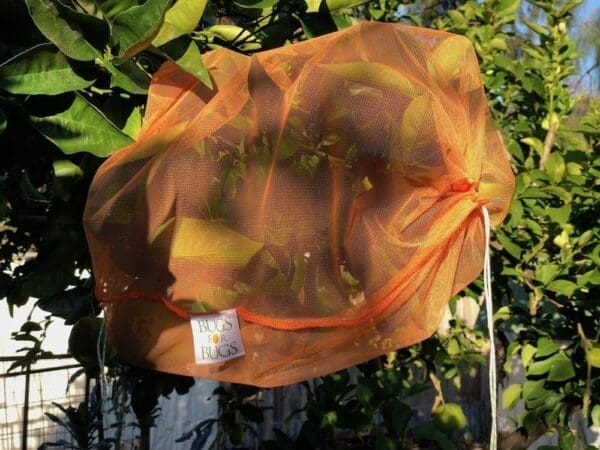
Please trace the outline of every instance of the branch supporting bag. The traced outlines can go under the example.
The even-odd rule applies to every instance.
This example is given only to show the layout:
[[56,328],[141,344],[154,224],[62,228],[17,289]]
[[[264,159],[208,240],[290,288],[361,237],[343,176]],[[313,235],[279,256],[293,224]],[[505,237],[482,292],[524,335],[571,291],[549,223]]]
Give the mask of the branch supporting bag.
[[393,24],[363,23],[329,35],[246,57],[222,48],[203,55],[215,88],[210,89],[172,63],[166,63],[152,79],[143,127],[135,143],[113,155],[99,168],[90,190],[83,220],[92,256],[97,298],[104,303],[109,337],[120,354],[132,363],[178,374],[262,386],[277,386],[297,382],[345,368],[428,338],[437,328],[448,300],[479,275],[484,261],[485,237],[481,206],[485,205],[495,226],[506,216],[514,185],[506,151],[488,109],[475,53],[468,39],[443,32]]

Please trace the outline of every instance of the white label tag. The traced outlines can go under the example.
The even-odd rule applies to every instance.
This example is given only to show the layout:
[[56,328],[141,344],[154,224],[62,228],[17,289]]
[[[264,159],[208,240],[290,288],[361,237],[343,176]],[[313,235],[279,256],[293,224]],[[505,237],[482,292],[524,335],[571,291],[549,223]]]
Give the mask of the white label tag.
[[241,338],[238,319],[236,311],[233,309],[214,314],[191,317],[190,321],[193,335],[196,364],[202,365],[223,362],[243,356],[245,351]]

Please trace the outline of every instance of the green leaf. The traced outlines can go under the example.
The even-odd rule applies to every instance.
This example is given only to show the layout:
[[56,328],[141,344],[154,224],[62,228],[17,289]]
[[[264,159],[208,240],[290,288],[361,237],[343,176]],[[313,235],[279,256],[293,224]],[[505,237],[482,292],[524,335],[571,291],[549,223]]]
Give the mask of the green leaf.
[[507,15],[515,13],[519,9],[520,0],[500,0],[495,8],[496,15]]
[[556,264],[545,264],[537,268],[535,272],[535,279],[539,281],[545,285],[549,283],[559,274],[560,270],[560,266]]
[[238,6],[244,8],[252,8],[261,9],[268,8],[272,6],[278,2],[278,0],[234,0],[234,3]]
[[512,384],[505,389],[503,393],[502,400],[503,408],[509,410],[513,410],[516,406],[521,397],[522,385],[518,384]]
[[461,406],[455,403],[445,403],[437,407],[433,414],[433,420],[436,427],[448,433],[458,431],[464,429],[467,425],[467,420],[461,407]]
[[563,225],[567,223],[571,214],[572,208],[570,204],[566,204],[561,207],[557,208],[553,208],[547,207],[546,209],[546,213],[551,220],[561,225]]
[[68,160],[57,160],[53,162],[53,167],[54,173],[57,178],[81,178],[83,175],[83,171],[79,166]]
[[549,358],[531,363],[527,369],[527,375],[542,375],[547,374],[547,381],[564,381],[576,375],[571,361],[562,350],[560,352],[554,355]]
[[561,279],[553,281],[545,288],[556,293],[565,295],[569,297],[573,295],[573,294],[578,288],[577,284],[573,282],[566,280]]
[[420,426],[415,426],[410,429],[410,434],[414,437],[420,439],[424,439],[430,442],[434,442],[438,445],[441,450],[455,450],[456,448],[450,439],[445,434],[438,430],[432,427],[428,426],[422,426],[418,425]]
[[209,265],[224,265],[236,267],[244,267],[254,255],[262,249],[263,244],[252,240],[220,223],[185,217],[180,217],[177,222],[171,221],[164,224],[152,239],[158,246],[163,247],[160,243],[162,236],[168,238],[174,229],[173,235],[170,247],[171,257],[190,259]]
[[588,363],[592,366],[598,368],[600,368],[600,347],[595,347],[588,351],[586,356],[587,358]]
[[326,0],[327,7],[330,12],[334,12],[342,9],[354,7],[368,2],[368,0]]
[[544,151],[544,146],[541,140],[538,139],[534,137],[528,137],[520,140],[520,142],[527,144],[530,147],[536,151],[538,155],[542,155]]
[[[85,368],[88,373],[97,374],[99,369],[97,345],[100,332],[102,325],[102,318],[87,316],[80,319],[73,327],[69,336],[68,345],[69,353]],[[114,348],[107,342],[106,356],[106,361],[110,363],[116,355]]]
[[158,47],[185,34],[192,32],[197,26],[201,19],[206,7],[208,0],[178,0],[167,12],[163,23],[157,35],[152,42],[154,46]]
[[66,154],[81,152],[88,152],[98,156],[104,157],[133,142],[129,137],[124,134],[97,109],[80,96],[76,94],[67,109],[56,114],[41,117],[31,116],[30,120],[33,126],[45,137],[52,142]]
[[522,390],[522,395],[524,399],[528,401],[533,400],[539,398],[547,393],[544,388],[545,380],[537,380],[533,381],[531,380],[527,380],[523,383]]
[[538,340],[537,346],[537,350],[535,354],[536,358],[541,358],[549,356],[559,351],[560,349],[558,345],[557,345],[551,340],[547,338],[542,338]]
[[210,75],[203,62],[200,51],[195,41],[186,36],[183,36],[160,47],[165,56],[187,72],[196,77],[209,88],[213,87]]
[[587,272],[577,278],[577,284],[580,286],[584,286],[590,284],[595,286],[600,285],[600,271],[596,269]]
[[2,110],[0,110],[0,134],[1,134],[5,131],[7,124],[6,116]]
[[52,44],[41,44],[19,54],[0,65],[0,88],[15,94],[36,94],[53,95],[83,89],[93,84],[94,80],[84,78],[76,73],[71,62]]
[[366,406],[370,405],[374,398],[374,395],[370,387],[363,383],[359,383],[356,388],[356,396],[357,400],[362,404],[360,405]]
[[566,167],[564,159],[559,153],[552,153],[546,160],[544,168],[550,179],[556,183],[560,182],[563,177],[565,173]]
[[113,20],[112,31],[112,36],[113,42],[117,49],[117,55],[120,60],[125,60],[146,48],[158,33],[164,19],[166,9],[169,4],[169,0],[147,0],[144,4],[133,7],[115,16]]
[[521,248],[516,244],[512,240],[502,233],[496,233],[496,237],[501,244],[508,253],[512,256],[517,259],[521,259]]
[[320,3],[321,5],[321,0],[305,0],[305,2],[307,7],[306,12],[309,13],[316,13],[319,11]]
[[537,350],[538,349],[529,343],[524,346],[523,347],[521,351],[521,359],[524,367],[526,368],[529,364]]
[[597,404],[592,408],[591,415],[592,424],[597,427],[600,427],[600,404]]
[[149,86],[150,79],[148,75],[140,68],[136,64],[132,59],[117,67],[111,62],[104,61],[103,65],[111,75],[111,87],[119,87],[133,94],[137,94],[142,95],[146,94]]
[[448,355],[453,356],[459,355],[461,352],[460,345],[457,339],[456,338],[452,338],[449,342],[446,350],[447,350]]
[[542,35],[546,35],[548,32],[548,27],[539,24],[525,19],[523,19],[523,23],[529,28],[536,33]]
[[[36,306],[50,313],[54,316],[60,317],[64,319],[66,324],[73,324],[83,317],[95,313],[94,307],[98,305],[94,301],[92,289],[78,287],[73,289],[55,294],[48,297],[41,298],[36,304]],[[68,171],[76,176],[77,168],[83,175],[83,172],[75,165],[76,169],[68,168]],[[55,174],[57,171],[55,161]]]
[[54,0],[26,0],[32,18],[38,29],[66,55],[72,59],[84,61],[93,60],[101,55],[101,51],[107,43],[109,30],[107,23],[91,15],[77,12]]
[[226,24],[216,24],[218,25],[213,25],[205,29],[206,32],[210,33],[227,42],[232,42],[235,40],[243,40],[247,39],[251,37],[250,31],[236,25]]
[[120,13],[139,4],[139,0],[77,0],[78,2],[88,13],[98,17],[104,16],[109,21],[115,16]]
[[122,129],[123,132],[132,138],[135,139],[141,129],[143,120],[142,115],[142,107],[134,107],[127,119],[125,124]]

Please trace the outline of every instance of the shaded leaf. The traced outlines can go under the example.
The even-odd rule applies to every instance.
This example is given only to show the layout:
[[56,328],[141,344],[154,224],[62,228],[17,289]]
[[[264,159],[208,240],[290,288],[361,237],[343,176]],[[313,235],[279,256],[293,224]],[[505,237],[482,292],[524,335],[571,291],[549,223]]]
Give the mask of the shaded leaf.
[[149,76],[131,60],[127,60],[125,63],[117,67],[110,62],[105,62],[104,67],[111,73],[111,87],[119,87],[131,93],[141,95],[146,94],[149,86],[150,80]]
[[139,4],[138,0],[78,0],[78,2],[88,13],[97,16],[95,17],[103,16],[109,20],[113,18],[120,13]]
[[385,424],[389,430],[399,437],[404,435],[409,422],[413,414],[411,407],[397,399],[390,399],[384,406],[382,411]]
[[441,450],[455,450],[455,446],[452,442],[445,434],[438,430],[432,427],[424,426],[416,426],[410,429],[410,434],[416,438],[423,439],[431,442],[435,442]]
[[67,109],[56,114],[40,117],[30,116],[31,123],[41,134],[52,142],[65,153],[70,154],[80,152],[88,152],[98,156],[107,156],[134,141],[124,134],[97,109],[80,96],[76,94]]
[[76,60],[86,61],[93,60],[101,55],[99,49],[103,49],[108,39],[109,30],[107,23],[93,16],[77,12],[65,6],[61,2],[50,0],[26,0],[32,19],[41,32],[67,56]]
[[[86,316],[77,321],[71,330],[68,342],[68,351],[86,370],[87,374],[95,374],[99,371],[98,350],[98,340],[103,324],[102,319],[90,316]],[[107,345],[105,357],[105,362],[109,363],[117,354],[107,340]]]
[[93,314],[94,315],[98,313],[100,309],[98,304],[93,295],[92,291],[88,288],[74,288],[74,289],[56,294],[49,297],[45,297],[39,300],[36,305],[43,310],[51,313],[55,316],[65,319],[65,324],[73,324],[83,317]]
[[0,88],[15,94],[38,94],[53,95],[83,89],[93,84],[94,80],[82,77],[75,71],[72,63],[60,51],[54,44],[40,44],[14,57],[0,65]]
[[0,134],[1,134],[5,131],[7,124],[7,122],[6,117],[4,113],[0,108]]
[[166,9],[169,4],[169,0],[147,0],[144,4],[130,8],[118,14],[114,17],[112,29],[112,39],[114,44],[117,48],[117,54],[119,59],[123,60],[127,59],[146,48],[151,42],[157,34],[164,19]]

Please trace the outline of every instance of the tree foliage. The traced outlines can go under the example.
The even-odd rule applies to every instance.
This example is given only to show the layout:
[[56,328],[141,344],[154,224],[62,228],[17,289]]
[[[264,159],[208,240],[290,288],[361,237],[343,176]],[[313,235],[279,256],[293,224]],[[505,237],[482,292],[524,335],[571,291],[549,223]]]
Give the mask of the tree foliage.
[[[569,85],[579,53],[569,31],[573,12],[581,0],[513,0],[418,2],[391,0],[215,0],[120,0],[6,0],[2,5],[0,53],[0,295],[12,308],[24,305],[30,297],[39,299],[36,306],[75,325],[72,351],[92,376],[100,375],[95,345],[102,328],[94,318],[100,309],[93,295],[90,260],[80,221],[89,184],[101,160],[133,141],[140,126],[150,77],[164,61],[171,60],[210,87],[211,80],[200,58],[202,53],[221,45],[248,54],[345,28],[358,20],[396,21],[429,26],[467,36],[476,48],[491,109],[510,153],[518,184],[508,218],[493,234],[495,321],[503,349],[504,373],[521,364],[526,379],[503,390],[503,408],[525,407],[515,422],[515,431],[504,438],[503,448],[526,447],[547,431],[558,434],[560,449],[576,448],[571,418],[578,413],[586,426],[600,425],[600,299],[598,295],[600,252],[598,212],[600,100],[576,97]],[[485,335],[477,325],[473,331],[458,310],[459,296],[449,304],[454,315],[447,330],[422,343],[359,367],[352,377],[345,371],[305,384],[307,395],[302,430],[297,438],[276,430],[276,439],[263,445],[272,449],[315,448],[399,448],[427,441],[441,448],[454,448],[465,418],[459,405],[444,402],[440,379],[452,380],[457,386],[472,367],[484,364]],[[122,364],[109,348],[105,360],[115,381],[115,404],[130,400],[139,421],[151,424],[158,397],[174,390],[184,394],[192,382],[181,377],[158,375]],[[263,418],[262,411],[251,404],[257,390],[236,386],[218,391],[221,416],[202,423],[181,439],[193,438],[197,449],[207,441],[209,428],[218,427],[218,442],[239,443]],[[15,368],[26,366],[44,354],[43,339],[47,325],[28,322],[13,337],[29,343]],[[425,389],[437,390],[437,410],[430,425],[414,425],[407,399]],[[463,295],[478,299],[482,284],[475,282]],[[74,421],[78,410],[70,408],[67,415]]]

